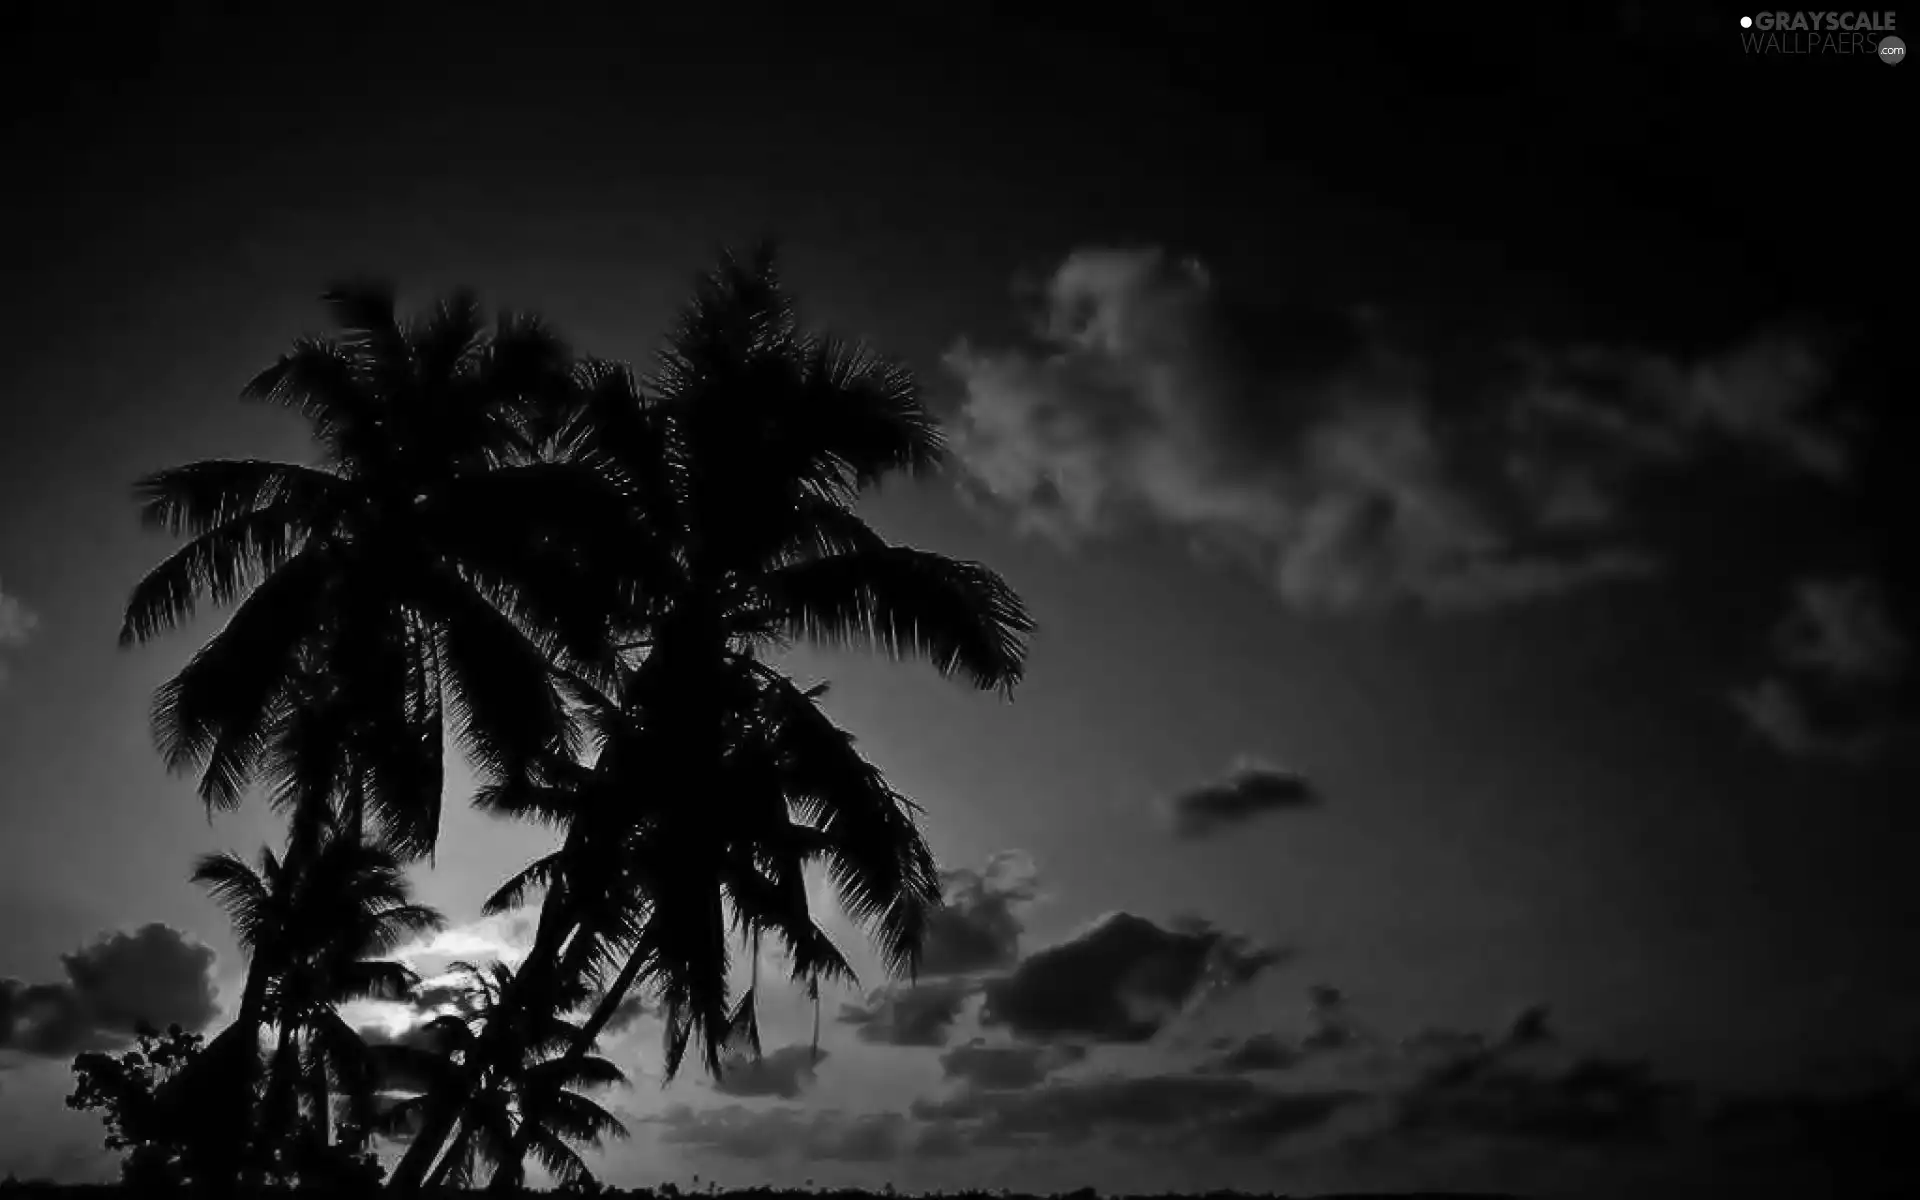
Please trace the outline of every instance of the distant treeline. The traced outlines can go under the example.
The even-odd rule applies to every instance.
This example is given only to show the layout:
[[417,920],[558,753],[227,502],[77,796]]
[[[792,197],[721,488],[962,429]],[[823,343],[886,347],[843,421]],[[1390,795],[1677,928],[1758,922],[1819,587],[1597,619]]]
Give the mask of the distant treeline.
[[[660,1188],[561,1188],[550,1194],[592,1195],[602,1197],[629,1197],[635,1200],[682,1200],[694,1196],[719,1200],[747,1197],[763,1200],[801,1196],[813,1200],[890,1200],[910,1196],[934,1200],[1100,1200],[1102,1194],[1091,1188],[1068,1193],[1033,1194],[1002,1189],[919,1193],[903,1192],[890,1188],[879,1191],[851,1189],[805,1189],[762,1187],[743,1189],[680,1189],[670,1184]],[[41,1196],[73,1200],[94,1196],[120,1199],[137,1190],[123,1185],[70,1185],[0,1180],[0,1192],[9,1200],[33,1200]],[[1523,1200],[1506,1193],[1324,1193],[1296,1200],[1450,1200]],[[1229,1191],[1127,1195],[1135,1200],[1289,1200],[1288,1195]],[[323,1189],[243,1188],[221,1192],[222,1197],[244,1200],[257,1196],[345,1197],[365,1194]],[[424,1189],[418,1194],[426,1197],[480,1195],[482,1190]],[[174,1196],[194,1193],[184,1190],[156,1193]]]

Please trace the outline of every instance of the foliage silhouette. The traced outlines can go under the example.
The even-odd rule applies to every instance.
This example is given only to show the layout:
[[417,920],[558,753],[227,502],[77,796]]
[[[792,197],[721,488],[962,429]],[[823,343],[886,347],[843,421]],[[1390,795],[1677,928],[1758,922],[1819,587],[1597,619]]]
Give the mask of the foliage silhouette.
[[[639,542],[648,547],[657,589],[614,621],[626,658],[608,692],[577,680],[572,687],[595,758],[553,766],[554,785],[503,784],[485,790],[486,807],[564,825],[566,844],[496,893],[489,908],[511,907],[544,884],[539,937],[523,972],[615,973],[571,1053],[582,1054],[636,982],[650,986],[665,1008],[665,1073],[674,1075],[692,1043],[714,1073],[729,1046],[758,1050],[754,986],[733,998],[727,979],[735,941],[748,948],[757,980],[760,941],[770,935],[787,954],[793,978],[815,994],[822,979],[852,980],[850,965],[812,918],[804,870],[821,863],[848,914],[868,928],[891,971],[912,973],[928,914],[939,898],[938,876],[908,800],[894,790],[817,705],[822,689],[803,690],[761,658],[797,641],[872,647],[895,657],[916,656],[981,688],[1009,690],[1021,677],[1029,618],[1007,585],[985,567],[886,542],[853,511],[860,493],[892,472],[923,473],[939,465],[943,445],[906,372],[858,346],[802,333],[767,248],[747,258],[727,257],[697,288],[648,381],[603,368],[558,425],[567,453],[606,464],[625,485]],[[498,1178],[511,1183],[518,1146]]]
[[230,808],[259,780],[299,827],[336,808],[356,826],[365,815],[396,852],[408,856],[430,852],[438,832],[445,726],[450,723],[483,776],[502,780],[568,745],[569,725],[548,662],[604,658],[598,614],[575,571],[601,477],[538,458],[531,433],[539,406],[570,386],[571,358],[565,345],[538,320],[505,315],[489,330],[472,296],[457,293],[417,320],[399,318],[389,288],[357,283],[325,294],[339,331],[331,338],[303,340],[247,386],[247,399],[290,407],[305,418],[324,453],[315,466],[250,460],[208,460],[149,474],[136,487],[145,522],[188,541],[137,585],[126,607],[122,643],[146,641],[187,621],[202,598],[233,610],[226,624],[155,697],[155,737],[170,767],[200,771],[200,793],[210,808]]
[[[500,963],[485,971],[468,963],[456,968],[468,981],[458,1013],[437,1017],[423,1028],[424,1044],[380,1047],[388,1076],[435,1086],[458,1086],[465,1096],[458,1129],[427,1182],[429,1187],[468,1187],[480,1165],[498,1165],[519,1130],[524,1130],[538,1162],[556,1181],[584,1186],[595,1182],[575,1146],[599,1147],[606,1139],[626,1137],[626,1127],[582,1092],[626,1083],[622,1071],[597,1056],[569,1057],[561,1053],[578,1037],[578,1026],[550,1010],[508,1012],[513,974]],[[416,1127],[425,1114],[426,1095],[418,1093],[392,1105],[382,1117],[382,1127],[398,1133]]]
[[[620,1081],[593,1045],[635,987],[657,1000],[666,1017],[665,1070],[676,1073],[690,1048],[713,1073],[730,1050],[757,1049],[758,947],[771,937],[807,990],[853,973],[812,914],[805,873],[819,867],[893,973],[912,974],[939,880],[912,803],[891,787],[819,705],[825,686],[801,687],[766,661],[795,642],[872,648],[1002,694],[1021,679],[1031,622],[1016,595],[986,567],[887,542],[855,513],[859,496],[887,476],[936,470],[943,443],[907,372],[858,345],[802,332],[767,248],[723,261],[699,283],[650,375],[580,358],[538,320],[508,315],[489,328],[465,292],[405,321],[386,286],[354,283],[326,293],[336,333],[299,342],[243,394],[299,412],[322,451],[315,465],[218,459],[157,472],[137,485],[145,522],[187,541],[133,589],[120,637],[142,643],[186,622],[204,599],[232,615],[154,699],[153,731],[171,768],[194,771],[209,809],[231,808],[258,785],[288,818],[287,848],[252,867],[228,854],[203,860],[195,875],[229,911],[251,962],[238,1014],[184,1075],[204,1110],[243,1130],[260,1161],[235,1179],[281,1178],[312,1147],[357,1146],[373,1126],[412,1133],[390,1186],[464,1182],[489,1163],[498,1188],[520,1184],[528,1152],[557,1180],[589,1181],[575,1148],[624,1131],[578,1090]],[[437,919],[408,901],[401,864],[435,849],[449,728],[475,766],[483,809],[561,826],[563,844],[496,891],[491,912],[541,897],[532,949],[518,969],[478,978],[472,1010],[433,1022],[440,1053],[363,1045],[337,1013],[346,999],[401,995],[415,980],[381,956]],[[408,1070],[427,1087],[377,1114],[382,1068]],[[729,979],[736,946],[751,949],[755,980],[736,997]]]
[[[374,1119],[375,1063],[358,1033],[341,1018],[337,1006],[358,999],[402,1000],[418,981],[406,966],[379,958],[410,938],[444,924],[437,911],[412,903],[405,874],[393,852],[335,827],[301,859],[285,861],[263,849],[256,869],[230,853],[204,856],[193,874],[228,914],[249,964],[247,990],[257,1002],[242,1005],[242,1016],[216,1039],[243,1068],[231,1072],[235,1088],[263,1075],[265,1082],[252,1126],[265,1155],[283,1158],[305,1143],[327,1144],[335,1127],[336,1100],[344,1110],[338,1131],[349,1141],[363,1140]],[[274,1029],[273,1049],[264,1069],[248,1059],[261,1048],[262,1025]]]
[[147,1027],[139,1030],[135,1047],[116,1055],[93,1051],[79,1055],[73,1065],[77,1085],[65,1102],[70,1109],[99,1113],[106,1126],[106,1149],[127,1152],[122,1163],[122,1181],[140,1188],[181,1186],[234,1172],[233,1146],[228,1138],[211,1134],[180,1101],[180,1089],[174,1085],[202,1049],[204,1039],[173,1024],[164,1034]]

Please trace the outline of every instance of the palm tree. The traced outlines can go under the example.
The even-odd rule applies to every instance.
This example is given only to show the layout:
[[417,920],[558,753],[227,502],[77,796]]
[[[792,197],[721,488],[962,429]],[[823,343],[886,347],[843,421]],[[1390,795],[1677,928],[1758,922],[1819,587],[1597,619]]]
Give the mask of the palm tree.
[[255,1133],[263,1157],[287,1160],[301,1139],[327,1146],[332,1132],[336,1096],[345,1099],[347,1129],[365,1129],[372,1120],[373,1061],[362,1039],[339,1015],[338,1006],[354,999],[403,999],[418,980],[403,965],[380,958],[408,939],[443,924],[434,910],[412,903],[406,875],[392,852],[336,829],[297,860],[287,861],[263,848],[256,868],[230,852],[201,858],[193,876],[227,912],[249,961],[249,985],[261,993],[258,1023],[245,1012],[220,1037],[232,1087],[259,1077],[262,1027],[270,1025],[276,1031]]
[[[745,260],[728,257],[699,287],[646,386],[618,368],[595,368],[559,438],[564,454],[610,471],[629,496],[635,549],[651,588],[615,620],[626,658],[611,696],[573,680],[595,754],[590,766],[555,766],[545,782],[518,779],[489,786],[480,802],[497,810],[558,820],[569,830],[564,847],[495,898],[503,904],[545,884],[539,932],[520,983],[623,963],[570,1052],[581,1056],[631,987],[643,978],[658,991],[667,1015],[666,1071],[675,1072],[691,1042],[713,1072],[731,1045],[757,1047],[752,987],[736,1003],[728,984],[731,944],[775,936],[808,989],[852,971],[809,913],[804,868],[823,863],[845,910],[868,929],[890,970],[912,973],[938,877],[908,800],[895,791],[819,708],[817,698],[762,660],[796,641],[874,647],[895,657],[924,656],[944,675],[1006,692],[1021,678],[1030,621],[1016,595],[986,567],[887,542],[854,513],[859,494],[892,472],[923,473],[939,465],[943,443],[907,372],[856,345],[802,334],[766,249]],[[514,1182],[525,1136],[509,1150],[495,1183]],[[409,1185],[405,1162],[393,1183]]]
[[234,611],[223,627],[154,698],[156,742],[175,770],[199,770],[199,792],[210,809],[234,807],[254,781],[264,779],[307,836],[330,808],[344,812],[352,829],[369,818],[389,845],[406,858],[432,851],[439,824],[445,726],[451,724],[483,776],[502,780],[570,747],[567,716],[548,674],[555,657],[587,670],[604,658],[604,601],[581,574],[598,512],[617,513],[602,477],[578,464],[540,461],[535,417],[571,387],[571,359],[563,343],[536,319],[505,315],[489,330],[472,295],[457,293],[417,320],[397,318],[389,287],[354,283],[323,297],[339,328],[332,337],[303,339],[246,387],[243,398],[290,407],[306,419],[323,453],[313,466],[258,460],[209,460],[152,473],[136,485],[145,522],[188,541],[137,585],[126,608],[121,643],[144,642],[190,619],[201,598]]
[[[487,972],[465,963],[454,968],[468,979],[468,993],[458,1013],[439,1017],[422,1028],[429,1044],[383,1047],[389,1070],[429,1084],[458,1080],[468,1093],[452,1143],[427,1181],[430,1188],[470,1186],[477,1166],[499,1163],[518,1136],[525,1136],[539,1163],[560,1183],[592,1178],[575,1147],[600,1147],[607,1139],[627,1137],[626,1127],[583,1092],[625,1083],[625,1076],[603,1057],[563,1055],[578,1035],[578,1027],[551,1010],[514,1009],[511,971],[497,963]],[[391,1106],[383,1121],[389,1132],[418,1126],[427,1116],[428,1097],[416,1094]]]

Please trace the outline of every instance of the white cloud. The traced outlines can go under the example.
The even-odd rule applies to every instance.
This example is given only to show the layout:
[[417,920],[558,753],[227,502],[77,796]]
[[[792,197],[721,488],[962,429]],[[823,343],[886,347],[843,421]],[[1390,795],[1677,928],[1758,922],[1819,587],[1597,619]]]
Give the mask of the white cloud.
[[1651,556],[1621,528],[1628,484],[1645,471],[1686,461],[1710,437],[1765,453],[1795,469],[1832,479],[1848,469],[1843,443],[1813,412],[1828,375],[1824,358],[1808,339],[1773,330],[1719,354],[1688,360],[1632,348],[1454,347],[1436,353],[1373,313],[1249,307],[1222,293],[1204,267],[1151,249],[1074,252],[1046,283],[1030,347],[992,350],[957,344],[945,360],[966,388],[955,428],[955,447],[980,490],[1012,509],[1021,525],[1069,542],[1148,522],[1180,532],[1210,551],[1225,551],[1267,577],[1284,600],[1304,609],[1340,609],[1405,600],[1454,609],[1524,600],[1653,570]]
[[511,966],[517,964],[531,948],[534,919],[518,912],[485,917],[443,929],[426,939],[395,949],[393,956],[424,975],[443,971],[454,961],[481,963],[498,960]]

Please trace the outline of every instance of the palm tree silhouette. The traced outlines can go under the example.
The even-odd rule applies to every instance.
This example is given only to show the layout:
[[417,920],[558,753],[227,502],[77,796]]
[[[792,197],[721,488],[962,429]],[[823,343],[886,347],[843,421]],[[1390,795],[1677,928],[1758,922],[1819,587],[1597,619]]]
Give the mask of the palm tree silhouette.
[[[986,567],[887,542],[853,511],[859,494],[892,472],[925,473],[940,464],[943,443],[907,372],[856,345],[801,333],[768,248],[744,259],[728,256],[700,285],[645,386],[621,368],[598,367],[559,432],[566,454],[602,464],[622,481],[653,590],[614,621],[626,657],[611,697],[579,679],[570,684],[597,754],[590,766],[559,764],[546,784],[521,778],[489,786],[479,802],[496,810],[562,821],[569,831],[563,848],[495,896],[495,906],[516,902],[535,883],[547,886],[536,943],[521,975],[600,969],[624,960],[569,1053],[582,1056],[637,979],[656,988],[666,1013],[666,1073],[676,1073],[691,1042],[716,1074],[728,1046],[758,1047],[753,986],[735,1002],[727,978],[736,939],[754,950],[768,933],[787,951],[794,977],[816,993],[822,978],[852,978],[848,963],[811,917],[804,869],[822,863],[845,911],[868,929],[890,971],[912,973],[939,879],[910,802],[893,789],[817,705],[821,689],[804,690],[760,657],[798,641],[876,648],[897,658],[914,655],[981,688],[1009,690],[1021,677],[1030,622],[1016,595]],[[495,1184],[516,1183],[524,1136],[508,1152]]]
[[[579,1027],[554,1011],[515,1007],[512,971],[498,963],[484,971],[470,964],[455,964],[454,971],[465,976],[469,986],[456,1014],[441,1016],[423,1027],[428,1044],[382,1047],[388,1070],[444,1088],[453,1080],[467,1093],[458,1128],[427,1183],[432,1188],[469,1186],[479,1166],[500,1163],[517,1136],[524,1136],[541,1166],[560,1183],[592,1179],[576,1147],[600,1147],[607,1139],[627,1137],[625,1126],[583,1092],[626,1083],[624,1074],[604,1058],[562,1054],[578,1037]],[[384,1127],[394,1131],[415,1127],[426,1118],[428,1097],[422,1093],[395,1103],[384,1116]]]
[[[406,940],[443,924],[438,912],[412,902],[404,871],[391,851],[334,829],[309,852],[290,862],[263,848],[256,868],[232,853],[206,855],[192,875],[226,911],[249,962],[248,990],[256,994],[259,1022],[242,1015],[208,1047],[223,1068],[223,1086],[246,1096],[264,1072],[265,1084],[257,1119],[250,1123],[262,1163],[287,1163],[303,1142],[327,1146],[334,1131],[335,1099],[345,1100],[346,1131],[367,1130],[373,1119],[374,1062],[361,1037],[340,1017],[337,1006],[356,999],[403,999],[418,980],[405,966],[380,958]],[[261,1071],[261,1035],[268,1024],[275,1030],[274,1050]]]
[[[233,916],[251,961],[237,1018],[204,1053],[195,1092],[234,1110],[205,1110],[273,1152],[349,1139],[370,1126],[378,1065],[337,1014],[347,998],[400,994],[412,978],[376,958],[433,917],[408,901],[401,865],[436,846],[448,731],[458,737],[481,782],[476,804],[564,827],[563,844],[496,893],[494,910],[543,893],[532,949],[518,970],[485,975],[470,1013],[434,1026],[452,1044],[424,1090],[395,1111],[415,1135],[391,1183],[460,1182],[491,1162],[495,1187],[518,1185],[528,1152],[560,1179],[584,1172],[575,1148],[622,1131],[578,1091],[618,1080],[593,1045],[636,985],[662,1002],[669,1076],[694,1046],[709,1072],[735,1047],[758,1050],[755,998],[763,938],[785,950],[793,978],[811,990],[853,971],[811,913],[806,873],[821,870],[892,972],[911,974],[939,881],[911,801],[894,790],[819,705],[824,687],[801,687],[766,660],[796,642],[862,647],[926,659],[943,675],[1006,693],[1022,678],[1030,621],[1017,596],[988,568],[888,542],[856,515],[856,500],[887,475],[936,469],[943,444],[907,373],[857,345],[802,333],[767,250],[724,260],[698,287],[649,378],[610,362],[578,361],[539,321],[507,315],[488,328],[472,296],[457,293],[417,320],[399,319],[390,288],[358,283],[325,294],[337,332],[298,343],[242,393],[301,413],[323,451],[315,465],[220,459],[157,472],[137,485],[146,522],[186,541],[133,590],[121,642],[145,642],[189,620],[202,600],[232,611],[226,623],[154,697],[155,739],[173,770],[194,771],[208,809],[232,808],[257,783],[289,818],[286,851],[253,867],[229,855],[205,858],[196,873]],[[737,945],[750,947],[755,978],[737,997],[729,976]]]
[[508,315],[489,330],[473,297],[457,293],[415,321],[396,317],[393,292],[383,285],[354,284],[324,295],[339,329],[333,337],[302,340],[247,386],[244,398],[287,406],[304,416],[324,453],[315,466],[256,460],[209,460],[161,471],[136,484],[146,523],[188,541],[137,585],[126,608],[121,643],[143,642],[190,619],[202,597],[234,611],[226,624],[154,698],[155,738],[172,768],[200,770],[199,792],[210,808],[234,807],[253,781],[265,778],[300,828],[336,806],[356,829],[365,815],[405,858],[431,851],[439,825],[445,724],[451,723],[483,777],[499,779],[568,747],[569,722],[548,673],[550,660],[603,658],[604,605],[576,574],[602,479],[589,469],[538,460],[534,419],[571,386],[571,359],[563,343],[536,319]]

